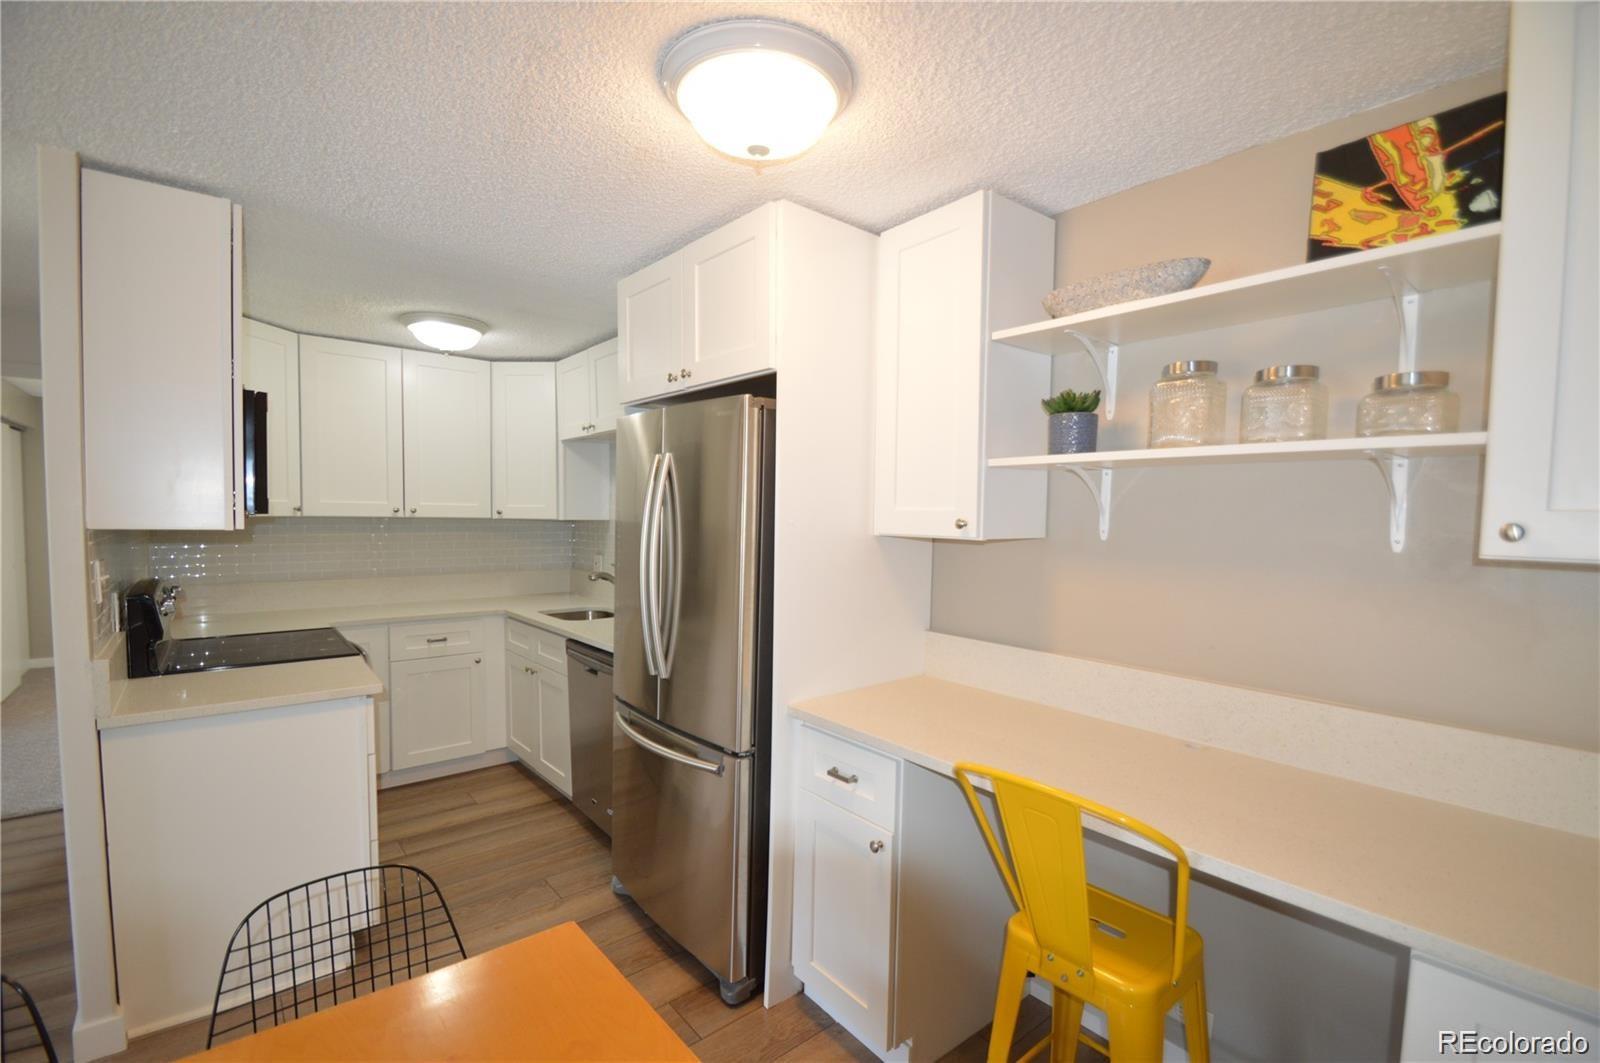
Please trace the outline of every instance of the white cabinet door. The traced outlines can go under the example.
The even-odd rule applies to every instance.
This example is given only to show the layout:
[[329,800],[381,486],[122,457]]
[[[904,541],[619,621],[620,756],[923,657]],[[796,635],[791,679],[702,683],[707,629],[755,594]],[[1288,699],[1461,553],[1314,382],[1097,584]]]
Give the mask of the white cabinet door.
[[769,204],[688,245],[679,255],[684,288],[683,357],[679,370],[680,381],[692,387],[775,369],[773,294],[773,251],[776,205]]
[[533,766],[536,771],[565,795],[571,797],[571,757],[570,716],[567,678],[565,674],[549,668],[537,668],[538,716],[537,759]]
[[521,519],[557,519],[559,511],[555,366],[547,362],[492,362],[492,459],[494,516]]
[[877,331],[875,533],[935,537],[976,537],[980,510],[981,409],[983,380],[984,202],[980,192],[882,233],[879,246]]
[[465,655],[391,662],[391,724],[392,768],[401,769],[482,753],[486,747],[486,695],[481,656]]
[[556,379],[559,433],[562,440],[583,437],[591,432],[594,418],[593,400],[592,359],[588,350],[556,362]]
[[620,412],[619,400],[618,355],[619,341],[613,338],[592,349],[591,377],[593,400],[592,420],[594,433],[609,433],[615,431],[617,418]]
[[[1454,1059],[1467,1055],[1494,1055],[1489,1047],[1496,1038],[1522,1037],[1537,1038],[1548,1037],[1587,1041],[1592,1047],[1600,1037],[1597,1015],[1577,1013],[1555,1003],[1489,981],[1481,976],[1412,951],[1407,984],[1400,1059],[1407,1062]],[[1502,1058],[1530,1059],[1534,1056],[1520,1052],[1507,1055],[1502,1047]],[[1480,1049],[1466,1039],[1475,1038]]]
[[679,371],[684,361],[682,350],[682,279],[679,255],[672,255],[618,282],[619,384],[622,403],[630,403],[671,392],[679,387]]
[[296,334],[264,323],[246,319],[243,323],[244,347],[242,358],[243,388],[267,394],[267,444],[268,514],[274,516],[299,515],[302,511],[301,491],[299,338]]
[[795,829],[795,891],[793,952],[795,967],[808,991],[828,1012],[877,1051],[887,1051],[890,1019],[893,906],[893,837],[888,832],[805,790],[798,794]]
[[1513,4],[1509,60],[1503,217],[1494,329],[1494,347],[1479,552],[1485,558],[1529,561],[1594,563],[1600,560],[1600,421],[1595,406],[1600,387],[1600,306],[1594,296],[1600,285],[1597,257],[1600,113],[1596,55],[1597,11],[1595,4]]
[[507,708],[507,732],[508,746],[516,756],[531,767],[537,767],[540,705],[540,688],[536,667],[529,659],[518,654],[508,652],[506,660]]
[[85,524],[92,529],[234,529],[244,520],[235,497],[236,461],[242,458],[235,342],[237,317],[233,288],[235,250],[234,213],[228,200],[86,169],[81,174],[81,293]]
[[377,773],[381,774],[390,770],[391,754],[390,744],[389,647],[389,634],[387,625],[378,624],[354,627],[342,627],[338,629],[340,634],[361,649],[367,662],[384,686],[384,690],[373,698],[375,729],[374,739]]
[[311,336],[300,336],[303,509],[308,516],[392,516],[401,514],[404,501],[403,447],[402,352],[396,348]]
[[403,352],[404,390],[404,489],[407,515],[420,517],[491,517],[491,363],[482,360],[407,350]]

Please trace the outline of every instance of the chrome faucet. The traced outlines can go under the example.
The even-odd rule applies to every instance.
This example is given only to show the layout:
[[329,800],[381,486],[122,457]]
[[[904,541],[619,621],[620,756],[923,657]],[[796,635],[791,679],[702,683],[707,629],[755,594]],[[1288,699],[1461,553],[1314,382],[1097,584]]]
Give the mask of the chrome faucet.
[[160,586],[158,608],[159,614],[164,617],[171,617],[176,613],[177,599],[180,589],[179,584]]
[[595,571],[588,575],[589,582],[604,581],[615,585],[615,576],[611,573],[600,571]]

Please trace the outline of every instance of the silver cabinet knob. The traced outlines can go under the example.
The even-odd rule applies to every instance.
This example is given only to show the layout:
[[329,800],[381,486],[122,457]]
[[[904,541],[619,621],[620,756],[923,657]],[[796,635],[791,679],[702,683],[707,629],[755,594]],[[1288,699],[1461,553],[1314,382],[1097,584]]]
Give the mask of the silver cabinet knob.
[[409,512],[411,515],[415,515],[418,511],[418,507],[410,507]]
[[667,375],[667,381],[670,383],[677,382],[678,378],[677,374],[669,372]]
[[689,369],[685,368],[680,371],[680,378],[686,380],[690,378],[692,374]]
[[869,842],[869,850],[873,853],[877,853],[881,852],[884,846],[883,841],[876,839]]
[[968,526],[968,522],[962,518],[957,518],[954,522],[955,528],[959,530],[964,529]]
[[400,507],[395,507],[391,510],[393,514],[400,514]]
[[482,664],[482,657],[478,657],[474,659],[474,664]]
[[302,513],[302,506],[297,505],[292,507],[292,511],[296,513]]
[[503,509],[498,509],[495,511],[497,516],[503,516],[504,513]]
[[1512,543],[1520,542],[1526,535],[1526,528],[1519,523],[1509,522],[1499,527],[1499,535],[1504,541]]

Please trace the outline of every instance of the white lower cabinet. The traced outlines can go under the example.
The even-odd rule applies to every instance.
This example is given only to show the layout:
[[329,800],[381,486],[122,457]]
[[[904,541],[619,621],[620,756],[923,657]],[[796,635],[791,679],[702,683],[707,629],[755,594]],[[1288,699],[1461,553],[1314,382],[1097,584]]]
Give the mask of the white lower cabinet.
[[571,797],[571,758],[570,713],[567,678],[563,672],[548,668],[538,670],[537,681],[539,699],[537,753],[533,768],[566,796]]
[[558,667],[528,655],[509,637],[506,659],[507,709],[507,743],[512,752],[531,769],[567,796],[571,796],[571,760],[570,715],[564,661]]
[[539,712],[539,684],[535,667],[530,659],[508,650],[506,661],[506,673],[508,724],[507,730],[508,746],[517,757],[531,766],[536,762],[538,754]]
[[868,1046],[880,1051],[889,1047],[892,993],[894,854],[892,833],[808,791],[798,794],[795,846],[794,964],[808,994]]
[[384,686],[384,690],[373,698],[375,726],[374,740],[376,772],[382,774],[390,771],[390,711],[389,634],[387,625],[378,624],[338,629],[339,633],[360,649],[368,664]]
[[395,661],[390,664],[391,692],[391,768],[404,769],[481,753],[486,750],[486,686],[482,655],[460,654],[451,656]]

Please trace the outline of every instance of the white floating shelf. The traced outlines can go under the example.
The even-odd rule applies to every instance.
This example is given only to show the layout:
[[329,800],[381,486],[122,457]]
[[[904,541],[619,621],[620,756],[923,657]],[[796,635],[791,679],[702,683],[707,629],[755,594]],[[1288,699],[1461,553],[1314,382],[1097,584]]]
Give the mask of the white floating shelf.
[[1414,293],[1449,288],[1495,279],[1502,223],[1494,222],[1454,232],[1203,286],[1178,293],[1113,305],[1074,315],[993,332],[992,340],[1048,355],[1083,352],[1083,344],[1073,333],[1102,345],[1115,345],[1170,337],[1394,298],[1404,289]]
[[1108,539],[1115,469],[1139,467],[1353,459],[1372,461],[1382,476],[1390,496],[1390,545],[1395,554],[1404,550],[1412,462],[1430,456],[1483,454],[1487,441],[1487,432],[1463,432],[1459,433],[1347,438],[1254,444],[1234,444],[1016,457],[989,459],[989,467],[1055,469],[1075,475],[1092,492],[1098,508],[1100,539]]
[[989,459],[990,468],[1073,468],[1096,469],[1129,466],[1151,466],[1344,459],[1366,459],[1382,453],[1405,457],[1483,453],[1487,439],[1487,432],[1463,432],[1459,433],[1345,438],[1286,442],[1143,449]]

